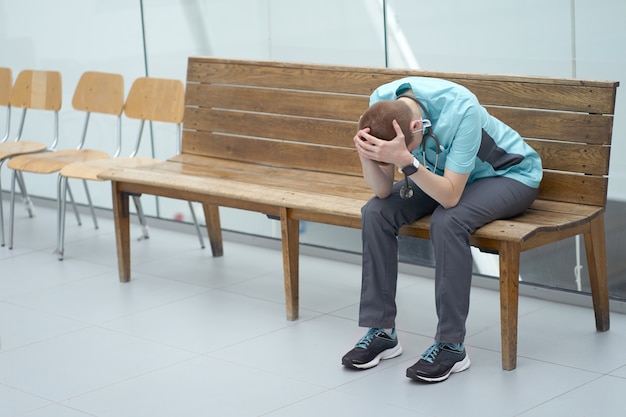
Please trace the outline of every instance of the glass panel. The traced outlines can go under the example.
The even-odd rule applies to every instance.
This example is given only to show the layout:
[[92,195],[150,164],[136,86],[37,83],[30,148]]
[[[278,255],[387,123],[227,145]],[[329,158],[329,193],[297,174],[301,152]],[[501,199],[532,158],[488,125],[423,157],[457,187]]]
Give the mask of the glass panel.
[[553,76],[569,76],[571,67],[570,24],[570,0],[558,0],[547,2],[540,0],[531,0],[523,2],[500,2],[492,0],[479,0],[468,2],[449,0],[434,2],[407,0],[387,0],[397,19],[397,26],[404,35],[422,69],[442,71]]

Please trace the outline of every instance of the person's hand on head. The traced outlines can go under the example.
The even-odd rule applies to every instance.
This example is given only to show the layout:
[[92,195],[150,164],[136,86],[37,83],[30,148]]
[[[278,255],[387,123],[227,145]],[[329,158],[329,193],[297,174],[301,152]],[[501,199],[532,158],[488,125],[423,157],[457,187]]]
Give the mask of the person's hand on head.
[[369,128],[358,131],[354,139],[357,150],[362,157],[376,162],[380,164],[392,164],[400,166],[406,160],[406,156],[410,153],[407,148],[404,134],[396,120],[393,120],[393,127],[397,135],[391,140],[384,140],[371,135]]

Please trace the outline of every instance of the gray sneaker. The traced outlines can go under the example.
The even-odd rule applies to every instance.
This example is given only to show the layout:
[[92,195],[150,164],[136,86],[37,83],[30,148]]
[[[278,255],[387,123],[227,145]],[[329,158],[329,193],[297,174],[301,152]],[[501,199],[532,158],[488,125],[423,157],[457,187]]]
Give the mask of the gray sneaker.
[[378,365],[381,359],[389,359],[399,356],[402,352],[402,348],[398,341],[395,329],[393,329],[391,335],[387,334],[383,329],[375,328],[370,328],[365,335],[357,343],[353,349],[343,356],[342,360],[342,364],[347,367],[354,369],[368,369]]
[[464,371],[470,367],[470,360],[466,353],[463,343],[458,345],[447,343],[436,342],[430,348],[425,351],[420,360],[406,371],[406,376],[413,379],[428,382],[440,382],[445,380],[453,373]]

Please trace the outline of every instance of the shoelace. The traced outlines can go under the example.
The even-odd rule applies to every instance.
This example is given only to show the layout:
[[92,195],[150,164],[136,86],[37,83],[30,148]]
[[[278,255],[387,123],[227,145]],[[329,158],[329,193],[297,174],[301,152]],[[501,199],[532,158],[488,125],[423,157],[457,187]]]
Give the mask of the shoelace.
[[448,347],[452,350],[457,351],[461,351],[458,345],[447,343],[436,342],[428,349],[422,354],[422,359],[432,364],[437,355],[443,347]]
[[370,328],[366,334],[359,340],[355,346],[357,348],[367,349],[372,340],[378,335],[385,332],[384,331],[384,330],[377,328]]
[[434,344],[429,348],[422,354],[422,359],[430,363],[434,363],[433,362],[440,350],[442,345],[442,344],[438,342]]

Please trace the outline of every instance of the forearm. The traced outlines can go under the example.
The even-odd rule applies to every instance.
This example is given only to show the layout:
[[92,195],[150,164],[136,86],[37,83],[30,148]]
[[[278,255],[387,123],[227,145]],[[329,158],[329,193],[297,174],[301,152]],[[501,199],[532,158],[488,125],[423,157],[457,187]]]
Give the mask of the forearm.
[[394,166],[390,164],[388,165],[382,165],[369,159],[361,157],[361,161],[364,179],[377,197],[382,198],[388,197],[391,193],[393,185],[394,175]]
[[451,208],[458,204],[469,175],[456,173],[448,170],[445,171],[443,176],[438,175],[428,170],[425,166],[421,165],[417,172],[410,176],[411,180],[423,191],[445,208]]
[[450,182],[443,177],[432,173],[422,166],[416,173],[410,176],[410,179],[423,191],[445,208],[449,208],[454,206],[458,203],[458,199],[452,198],[454,194],[452,190]]

